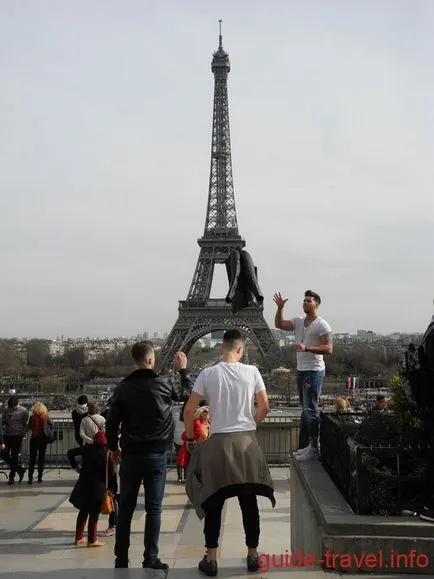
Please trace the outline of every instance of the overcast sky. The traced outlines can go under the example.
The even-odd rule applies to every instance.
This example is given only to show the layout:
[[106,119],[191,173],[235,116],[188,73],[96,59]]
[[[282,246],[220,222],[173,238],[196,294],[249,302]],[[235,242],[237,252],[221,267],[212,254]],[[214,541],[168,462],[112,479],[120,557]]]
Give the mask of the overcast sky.
[[[186,298],[199,253],[197,240],[203,233],[208,193],[213,87],[210,62],[218,43],[218,19],[223,17],[223,43],[232,65],[228,83],[234,181],[239,229],[258,269],[267,320],[272,326],[274,290],[289,298],[286,314],[291,317],[301,312],[302,293],[310,287],[323,297],[321,312],[336,332],[370,329],[381,333],[423,331],[433,313],[434,281],[434,3],[430,0],[308,0],[286,1],[221,0],[217,2],[185,0],[18,0],[0,3],[0,264],[0,336],[111,336],[170,331],[177,317],[178,300]],[[212,297],[224,297],[228,287],[220,266]]]

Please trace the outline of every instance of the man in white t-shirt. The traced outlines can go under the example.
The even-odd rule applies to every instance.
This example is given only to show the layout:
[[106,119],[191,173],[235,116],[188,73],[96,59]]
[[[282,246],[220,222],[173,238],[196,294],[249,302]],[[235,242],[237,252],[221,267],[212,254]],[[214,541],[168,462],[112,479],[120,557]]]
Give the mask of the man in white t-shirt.
[[[237,496],[242,511],[247,549],[247,567],[249,571],[258,571],[258,548],[260,531],[257,495],[262,495],[274,500],[271,478],[262,453],[255,436],[256,427],[269,412],[268,398],[263,380],[256,366],[239,363],[243,354],[245,337],[237,330],[227,330],[223,336],[222,361],[202,371],[198,377],[184,411],[184,420],[188,447],[194,446],[193,417],[195,408],[204,397],[208,400],[210,424],[209,439],[194,450],[202,455],[199,471],[202,496],[207,495],[207,501],[202,504],[190,497],[194,506],[196,501],[204,507],[205,515],[204,529],[206,554],[199,564],[199,569],[208,576],[217,575],[217,563],[216,559],[221,523],[221,514],[226,497]],[[195,474],[189,469],[187,476],[187,493],[189,489],[188,477]],[[209,487],[209,492],[203,493],[204,487]]]
[[304,315],[288,320],[283,320],[283,309],[287,300],[282,297],[280,293],[276,293],[273,299],[277,306],[275,318],[275,327],[287,331],[295,331],[295,337],[297,356],[297,383],[300,399],[303,409],[302,421],[306,416],[309,439],[309,444],[299,450],[296,455],[296,460],[305,461],[318,458],[318,448],[319,418],[318,401],[325,375],[325,367],[323,356],[332,354],[333,348],[331,328],[327,322],[317,314],[321,301],[320,295],[308,289],[304,296],[303,305]]

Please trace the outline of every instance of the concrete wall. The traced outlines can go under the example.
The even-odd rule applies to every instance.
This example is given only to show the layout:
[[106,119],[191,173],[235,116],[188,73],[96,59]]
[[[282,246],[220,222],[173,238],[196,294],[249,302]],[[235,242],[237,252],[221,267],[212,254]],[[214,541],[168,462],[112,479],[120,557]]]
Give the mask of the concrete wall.
[[291,550],[293,554],[311,554],[319,565],[329,570],[333,569],[354,573],[360,571],[376,574],[399,573],[426,574],[434,576],[434,525],[420,520],[418,517],[364,516],[354,514],[322,466],[319,461],[298,463],[294,459],[291,463]]

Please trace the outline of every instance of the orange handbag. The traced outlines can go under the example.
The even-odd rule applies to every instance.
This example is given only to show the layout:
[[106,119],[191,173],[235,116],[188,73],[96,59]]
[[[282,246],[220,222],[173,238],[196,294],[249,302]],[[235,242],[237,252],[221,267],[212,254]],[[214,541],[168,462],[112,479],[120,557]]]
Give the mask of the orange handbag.
[[101,507],[101,514],[108,515],[115,511],[114,497],[114,493],[108,489],[108,472],[109,454],[107,451],[106,468],[106,476],[104,496],[103,501]]

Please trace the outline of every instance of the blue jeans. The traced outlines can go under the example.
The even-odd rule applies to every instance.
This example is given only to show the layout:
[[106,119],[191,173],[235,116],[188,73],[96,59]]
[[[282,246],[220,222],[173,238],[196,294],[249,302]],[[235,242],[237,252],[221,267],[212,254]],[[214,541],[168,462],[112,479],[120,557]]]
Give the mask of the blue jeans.
[[120,471],[120,494],[119,509],[116,530],[116,538],[115,549],[116,563],[127,564],[130,541],[131,522],[136,506],[140,487],[143,481],[145,500],[145,510],[146,514],[144,536],[144,562],[152,562],[158,555],[158,544],[160,532],[162,504],[165,486],[167,465],[165,452],[141,454],[122,456]]
[[[321,393],[321,390],[325,375],[325,369],[318,371],[297,371],[297,385],[300,399],[303,408],[302,419],[307,425],[307,429],[310,443],[316,446],[319,432],[319,420],[318,399]],[[302,423],[301,428],[304,428]]]

